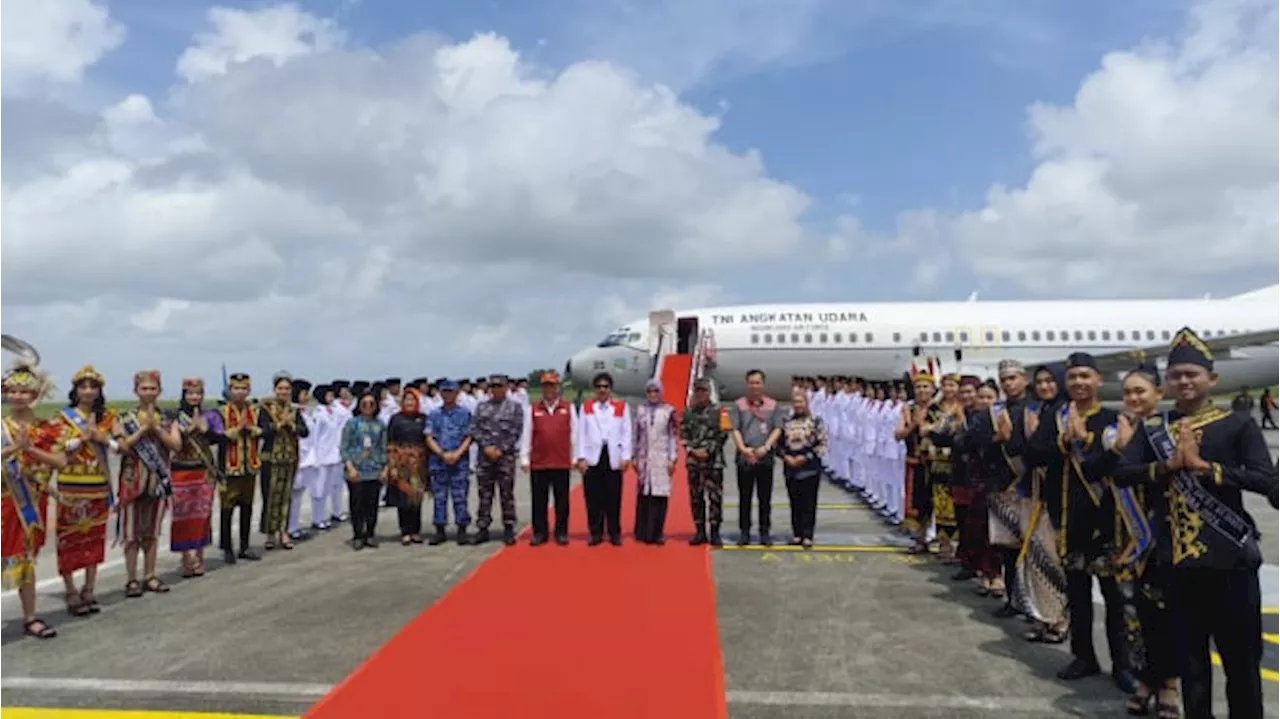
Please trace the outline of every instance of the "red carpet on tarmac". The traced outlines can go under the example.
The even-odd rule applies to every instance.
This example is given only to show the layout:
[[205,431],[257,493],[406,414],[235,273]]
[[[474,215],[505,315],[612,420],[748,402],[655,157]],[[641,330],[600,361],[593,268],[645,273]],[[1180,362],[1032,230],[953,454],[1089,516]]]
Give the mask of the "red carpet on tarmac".
[[[580,486],[571,492],[571,545],[529,547],[526,532],[517,546],[502,549],[409,624],[308,712],[309,719],[429,717],[457,718],[510,717],[717,719],[727,716],[710,556],[706,547],[689,547],[686,541],[693,529],[683,462],[674,477],[667,527],[668,544],[664,548],[639,544],[628,534],[622,547],[586,545],[586,514]],[[662,373],[673,379],[666,394],[682,408],[685,380],[679,380],[680,365],[688,373],[687,357]],[[629,529],[634,517],[635,479],[629,472],[624,486],[623,527]]]

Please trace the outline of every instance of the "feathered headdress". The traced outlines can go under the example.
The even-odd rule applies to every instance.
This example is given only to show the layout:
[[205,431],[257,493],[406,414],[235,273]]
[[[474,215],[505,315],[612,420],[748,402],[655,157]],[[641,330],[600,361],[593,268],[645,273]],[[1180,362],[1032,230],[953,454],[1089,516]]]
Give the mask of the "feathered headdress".
[[4,390],[15,388],[27,389],[36,393],[38,399],[43,399],[55,390],[47,372],[40,368],[40,354],[31,344],[4,333],[0,338],[0,347],[13,354],[14,358],[0,381]]

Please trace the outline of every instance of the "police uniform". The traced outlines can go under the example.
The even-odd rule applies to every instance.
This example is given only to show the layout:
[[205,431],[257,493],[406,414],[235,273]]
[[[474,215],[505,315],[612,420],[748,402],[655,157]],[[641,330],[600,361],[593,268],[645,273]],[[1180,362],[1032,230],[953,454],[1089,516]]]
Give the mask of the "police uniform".
[[[478,404],[472,418],[471,435],[475,446],[479,448],[477,463],[477,484],[479,499],[476,522],[478,531],[473,542],[479,544],[489,540],[488,528],[492,520],[492,506],[495,489],[500,497],[505,544],[515,543],[516,512],[514,494],[516,462],[523,426],[523,411],[520,404],[508,397],[497,399],[492,396]],[[508,378],[500,373],[490,376],[490,386],[505,387]],[[500,454],[496,459],[488,457],[486,453],[490,448],[496,448]]]

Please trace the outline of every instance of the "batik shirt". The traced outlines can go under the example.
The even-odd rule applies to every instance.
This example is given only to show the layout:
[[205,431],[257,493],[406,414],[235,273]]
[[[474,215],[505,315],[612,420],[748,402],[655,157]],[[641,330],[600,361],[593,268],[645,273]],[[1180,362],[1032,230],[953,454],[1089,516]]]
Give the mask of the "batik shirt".
[[479,404],[472,419],[470,432],[474,442],[480,447],[480,462],[485,463],[491,462],[484,454],[483,449],[492,446],[497,448],[503,453],[497,463],[506,464],[514,463],[523,426],[523,408],[509,397],[500,401],[489,399]]
[[349,463],[358,471],[361,482],[379,481],[382,470],[387,466],[386,443],[387,437],[386,428],[379,420],[362,417],[353,417],[346,425],[343,431],[341,456],[344,462]]
[[[472,421],[471,411],[456,403],[453,407],[443,406],[432,411],[428,416],[426,431],[427,436],[431,437],[442,450],[448,452],[458,449],[466,438],[470,436]],[[429,467],[433,470],[446,470],[449,466],[438,456],[433,453],[429,460]],[[465,457],[453,466],[466,466]]]
[[684,411],[681,424],[681,435],[687,452],[694,450],[706,450],[710,456],[703,462],[699,462],[691,454],[687,454],[687,463],[696,466],[708,465],[715,469],[724,469],[724,454],[723,449],[728,433],[722,428],[720,408],[711,402],[701,407],[689,406]]

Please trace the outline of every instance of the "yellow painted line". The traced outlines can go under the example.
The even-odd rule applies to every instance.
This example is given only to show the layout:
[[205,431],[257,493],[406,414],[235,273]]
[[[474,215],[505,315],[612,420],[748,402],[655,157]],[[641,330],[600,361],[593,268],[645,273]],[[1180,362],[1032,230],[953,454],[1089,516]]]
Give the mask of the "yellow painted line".
[[1273,633],[1263,633],[1263,638],[1265,642],[1272,644],[1280,644],[1280,635]]
[[1263,607],[1261,613],[1264,615],[1275,615],[1280,614],[1280,607]]
[[[1274,670],[1265,667],[1260,669],[1260,676],[1265,680],[1274,683],[1280,683],[1280,673]],[[1213,665],[1221,667],[1222,663],[1219,653],[1211,652],[1211,661]]]
[[[879,553],[905,553],[905,548],[893,546],[877,545],[818,545],[814,544],[808,551],[825,552],[856,552]],[[786,544],[767,547],[756,545],[740,546],[732,545],[727,545],[720,549],[724,551],[786,552],[799,551],[805,551],[803,547]]]
[[0,706],[0,715],[5,719],[297,719],[276,714],[247,714],[205,713],[201,711],[126,711],[111,709],[30,709],[20,706]]
[[[866,505],[851,502],[845,503],[840,503],[818,503],[816,507],[818,509],[836,510],[837,509],[853,509],[865,507]],[[730,509],[741,508],[740,503],[728,503],[723,505],[723,508]],[[773,503],[773,506],[789,506],[789,503]]]

